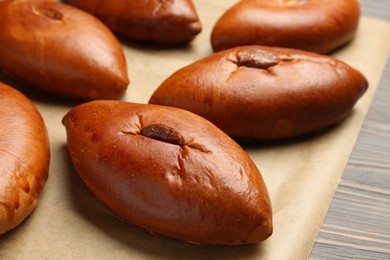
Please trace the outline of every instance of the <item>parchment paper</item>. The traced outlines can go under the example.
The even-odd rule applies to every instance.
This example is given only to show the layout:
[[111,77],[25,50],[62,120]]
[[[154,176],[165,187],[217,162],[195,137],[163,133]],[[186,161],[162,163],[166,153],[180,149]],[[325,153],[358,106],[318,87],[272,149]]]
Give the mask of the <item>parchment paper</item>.
[[[358,103],[349,117],[341,124],[320,135],[298,140],[274,144],[246,144],[244,147],[261,171],[269,190],[274,212],[274,234],[266,241],[257,245],[232,247],[199,246],[152,234],[122,222],[93,196],[79,178],[70,161],[66,148],[65,130],[61,123],[62,116],[76,103],[60,101],[53,97],[34,93],[25,88],[20,88],[36,105],[45,119],[51,143],[51,161],[49,177],[39,205],[33,214],[16,229],[0,237],[0,259],[142,259],[147,258],[184,259],[232,259],[245,258],[268,259],[304,259],[308,257],[358,134],[379,80],[390,50],[390,24],[380,20],[363,17],[356,37],[352,43],[332,55],[346,62],[363,72],[370,82],[370,89]],[[203,24],[203,32],[189,46],[178,48],[159,48],[123,41],[130,77],[132,82],[123,100],[145,103],[158,85],[167,77],[181,67],[212,53],[209,39],[212,26],[225,9],[236,2],[232,0],[194,1]],[[18,88],[16,83],[2,76],[0,79]]]

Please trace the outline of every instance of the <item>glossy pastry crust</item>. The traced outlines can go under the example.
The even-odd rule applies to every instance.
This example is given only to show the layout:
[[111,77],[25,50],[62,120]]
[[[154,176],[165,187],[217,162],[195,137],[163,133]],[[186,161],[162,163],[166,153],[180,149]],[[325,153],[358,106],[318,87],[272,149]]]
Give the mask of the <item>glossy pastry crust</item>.
[[160,106],[111,101],[94,101],[74,107],[63,119],[67,134],[69,152],[76,169],[83,180],[96,196],[114,212],[126,221],[151,231],[187,241],[204,244],[233,245],[256,243],[268,238],[272,232],[272,212],[268,192],[258,169],[241,147],[208,121],[189,112],[180,109]]
[[368,82],[360,72],[344,63],[328,56],[291,49],[255,46],[244,46],[221,51],[195,62],[179,70],[165,80],[156,90],[150,99],[149,103],[183,108],[199,115],[209,120],[232,137],[270,140],[293,137],[324,129],[339,122],[347,116],[357,101],[364,93],[368,86]]
[[50,158],[49,143],[45,125],[41,116],[35,107],[24,95],[12,88],[0,82],[0,188],[0,234],[4,233],[14,228],[22,222],[25,218],[29,216],[36,207],[48,175],[49,162]]
[[212,32],[211,41],[214,50],[217,51],[228,48],[246,45],[260,45],[293,48],[320,53],[327,53],[349,42],[354,36],[357,29],[360,16],[360,8],[357,0],[242,0],[225,12],[215,25]]
[[96,18],[85,12],[65,4],[48,0],[33,0],[29,1],[17,0],[0,1],[0,69],[5,71],[12,76],[37,89],[63,97],[85,100],[102,99],[117,99],[122,96],[129,82],[127,74],[126,62],[122,47],[110,30]]
[[103,21],[113,32],[121,34],[135,40],[150,41],[168,44],[175,44],[188,42],[195,38],[195,36],[201,32],[202,27],[192,0],[172,0],[168,1],[154,0],[147,1],[141,0],[112,0],[108,1],[104,0],[68,0],[68,2],[86,11],[91,13]]

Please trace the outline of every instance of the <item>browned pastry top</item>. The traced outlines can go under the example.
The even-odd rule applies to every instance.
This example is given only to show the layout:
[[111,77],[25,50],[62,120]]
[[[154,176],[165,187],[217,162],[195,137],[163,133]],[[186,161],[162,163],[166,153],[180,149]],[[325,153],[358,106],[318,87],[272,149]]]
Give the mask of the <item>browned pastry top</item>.
[[41,90],[61,96],[84,100],[101,99],[117,99],[122,96],[129,82],[127,74],[127,67],[122,47],[110,30],[96,18],[89,14],[76,8],[62,3],[44,0],[23,1],[19,0],[0,1],[0,69],[29,85]]
[[256,46],[244,46],[221,51],[193,63],[179,70],[166,79],[151,96],[150,103],[183,108],[202,116],[214,123],[232,137],[252,138],[266,140],[297,136],[325,128],[340,121],[349,113],[356,102],[363,94],[368,86],[366,79],[360,72],[344,63],[328,56],[291,49]]
[[201,32],[202,27],[192,0],[172,0],[168,1],[154,0],[145,1],[143,0],[112,0],[108,1],[102,0],[69,0],[67,1],[91,13],[100,19],[110,28],[115,32],[122,34],[132,39],[165,43],[181,43],[191,41],[195,36]]
[[50,157],[49,142],[44,123],[40,114],[28,99],[19,92],[0,82],[0,234],[12,229],[22,222],[35,208],[48,175],[49,161]]
[[226,11],[216,24],[213,30],[211,38],[213,49],[216,51],[233,47],[247,45],[259,45],[294,48],[321,53],[327,53],[341,46],[351,40],[354,36],[356,32],[360,16],[360,9],[357,0],[242,0]]
[[68,146],[72,160],[80,176],[99,199],[125,220],[154,232],[197,243],[230,245],[254,243],[264,240],[272,234],[272,215],[268,193],[258,169],[241,147],[216,127],[204,119],[181,109],[151,105],[138,104],[115,101],[94,101],[74,108],[64,117],[63,122],[67,128]]

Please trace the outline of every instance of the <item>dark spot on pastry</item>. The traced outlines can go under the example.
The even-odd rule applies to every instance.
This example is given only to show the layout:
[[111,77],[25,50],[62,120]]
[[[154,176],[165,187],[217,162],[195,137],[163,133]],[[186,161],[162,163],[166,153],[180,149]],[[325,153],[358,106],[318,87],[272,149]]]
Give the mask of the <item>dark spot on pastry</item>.
[[174,129],[172,127],[161,124],[153,124],[142,128],[141,131],[141,135],[149,138],[169,143],[181,146],[184,146],[185,144],[183,137]]

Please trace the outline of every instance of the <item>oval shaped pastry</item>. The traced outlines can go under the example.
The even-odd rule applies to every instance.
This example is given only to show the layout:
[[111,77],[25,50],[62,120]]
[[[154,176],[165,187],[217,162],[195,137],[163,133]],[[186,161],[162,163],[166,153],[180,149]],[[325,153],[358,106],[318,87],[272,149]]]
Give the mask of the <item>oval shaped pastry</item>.
[[195,38],[196,35],[200,33],[202,28],[194,5],[191,0],[172,0],[168,1],[154,0],[150,1],[138,0],[113,0],[109,1],[101,0],[68,0],[68,2],[84,10],[93,14],[106,24],[112,31],[126,36],[131,39],[171,44],[188,42]]
[[247,45],[261,45],[293,48],[320,53],[327,53],[349,42],[354,36],[357,29],[360,13],[360,9],[356,0],[244,0],[239,2],[224,13],[214,26],[211,37],[211,42],[214,50],[216,51],[233,47]]
[[87,13],[68,5],[57,2],[42,0],[25,1],[21,0],[6,0],[0,2],[0,69],[5,71],[12,76],[40,90],[65,97],[84,100],[101,99],[117,99],[122,96],[129,82],[124,54],[121,45],[108,28],[96,18]]
[[49,162],[50,158],[49,142],[44,122],[40,114],[33,104],[23,95],[14,89],[0,82],[0,187],[0,234],[4,233],[14,228],[22,222],[25,218],[29,216],[36,207],[48,175]]
[[175,108],[117,101],[93,101],[73,108],[63,119],[67,134],[69,152],[75,167],[82,179],[95,195],[115,213],[126,221],[151,231],[187,241],[204,244],[234,245],[260,242],[272,234],[272,214],[267,190],[257,167],[240,146],[208,121],[187,111]]
[[340,121],[350,112],[356,102],[363,94],[367,88],[368,84],[365,78],[361,73],[342,62],[330,57],[312,53],[290,49],[254,46],[245,46],[222,51],[200,60],[177,71],[162,83],[153,94],[149,103],[178,107],[191,111],[211,121],[229,135],[235,137],[269,140],[296,136],[323,129]]

